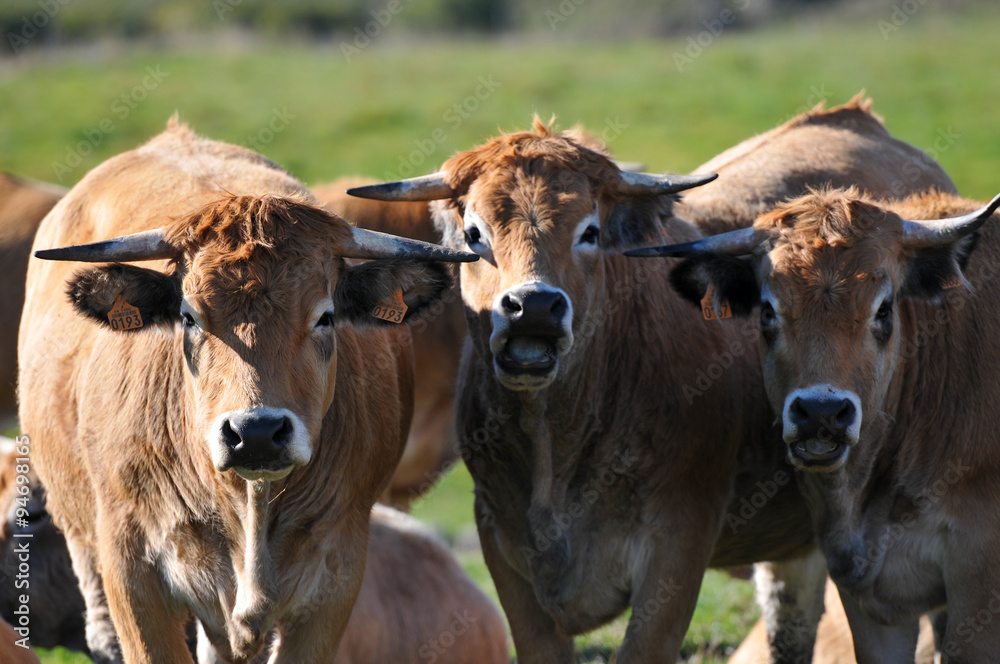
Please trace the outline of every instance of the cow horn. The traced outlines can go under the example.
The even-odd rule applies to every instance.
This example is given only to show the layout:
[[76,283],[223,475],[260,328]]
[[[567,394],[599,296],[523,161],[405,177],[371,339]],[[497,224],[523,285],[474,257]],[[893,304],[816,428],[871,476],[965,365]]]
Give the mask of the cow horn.
[[903,245],[912,248],[923,248],[947,244],[955,241],[977,230],[1000,206],[1000,193],[985,206],[973,212],[961,216],[939,220],[923,221],[903,220]]
[[474,262],[480,258],[477,254],[460,251],[433,244],[354,227],[352,231],[352,239],[342,246],[342,257],[349,258],[375,259],[404,256],[423,259],[450,262]]
[[354,187],[347,190],[347,194],[358,197],[387,201],[430,201],[451,198],[455,193],[453,189],[445,183],[445,173],[437,172],[431,174],[397,181]]
[[164,231],[160,228],[87,244],[35,251],[34,255],[39,259],[88,262],[116,262],[139,261],[175,258],[182,252],[164,240]]
[[653,174],[630,171],[622,171],[617,189],[618,194],[628,196],[659,195],[675,193],[709,183],[717,178],[719,174],[689,175]]
[[663,246],[638,248],[624,252],[627,257],[651,257],[655,256],[682,257],[697,253],[708,253],[737,256],[752,253],[756,246],[754,229],[749,227],[723,233],[694,241]]

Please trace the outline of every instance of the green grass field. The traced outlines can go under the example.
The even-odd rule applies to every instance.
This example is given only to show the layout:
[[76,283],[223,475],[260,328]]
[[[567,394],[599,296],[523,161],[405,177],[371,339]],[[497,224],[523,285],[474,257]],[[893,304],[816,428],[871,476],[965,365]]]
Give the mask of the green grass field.
[[[230,37],[195,47],[98,47],[0,62],[0,169],[70,186],[96,164],[157,134],[173,111],[205,136],[251,145],[311,184],[346,174],[363,174],[384,178],[429,172],[455,151],[473,146],[500,130],[525,129],[535,112],[546,119],[554,113],[564,128],[579,122],[604,137],[620,159],[642,161],[652,171],[687,171],[729,146],[823,100],[839,104],[864,88],[894,134],[935,155],[965,195],[982,199],[1000,191],[1000,134],[995,127],[1000,100],[995,28],[1000,11],[952,16],[925,6],[896,30],[884,34],[891,11],[854,22],[807,21],[750,32],[723,31],[717,38],[623,43],[577,43],[555,40],[418,43],[390,31],[347,61],[337,41],[324,46],[270,42],[249,44]],[[738,643],[756,617],[750,585],[710,571],[684,649],[689,662],[716,662]],[[472,534],[471,479],[460,467],[416,507],[416,515],[437,527],[451,542],[467,542]],[[606,661],[624,633],[624,619],[577,641],[586,661]],[[492,585],[476,547],[463,546],[458,554],[472,575],[492,594]],[[53,652],[42,655],[45,663],[87,661]]]

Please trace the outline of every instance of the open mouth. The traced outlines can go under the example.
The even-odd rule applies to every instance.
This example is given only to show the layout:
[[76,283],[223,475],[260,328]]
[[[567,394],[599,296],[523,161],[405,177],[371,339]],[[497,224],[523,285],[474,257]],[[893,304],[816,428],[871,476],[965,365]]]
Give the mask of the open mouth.
[[846,443],[814,439],[803,440],[788,444],[788,459],[791,464],[804,470],[823,471],[832,471],[841,467],[846,460],[849,447]]
[[557,353],[555,343],[553,339],[541,337],[513,337],[495,357],[496,364],[505,372],[516,374],[545,375],[551,372],[557,363]]

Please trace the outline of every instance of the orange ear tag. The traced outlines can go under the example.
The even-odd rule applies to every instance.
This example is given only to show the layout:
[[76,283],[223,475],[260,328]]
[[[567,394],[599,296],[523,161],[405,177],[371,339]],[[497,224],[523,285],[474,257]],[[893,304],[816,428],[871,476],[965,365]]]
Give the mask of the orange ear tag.
[[397,290],[392,298],[378,303],[374,308],[371,313],[373,317],[393,323],[398,324],[402,323],[405,314],[409,307],[403,302],[401,290]]
[[109,312],[108,317],[111,328],[116,331],[124,331],[142,328],[143,322],[138,308],[131,305],[126,301],[123,300],[123,294],[119,294],[116,298],[113,306]]
[[956,288],[961,286],[962,284],[961,280],[957,276],[953,275],[942,284],[942,289],[946,290]]
[[727,319],[732,317],[731,309],[728,300],[724,300],[719,306],[718,312],[715,310],[713,304],[714,286],[710,286],[707,291],[701,302],[702,313],[705,320]]

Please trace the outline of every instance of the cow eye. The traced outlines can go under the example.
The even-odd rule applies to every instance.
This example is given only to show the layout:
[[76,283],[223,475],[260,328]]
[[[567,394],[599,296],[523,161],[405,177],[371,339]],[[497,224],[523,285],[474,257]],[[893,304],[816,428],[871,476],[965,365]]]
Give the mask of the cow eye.
[[467,244],[471,249],[474,245],[481,244],[482,241],[481,232],[477,226],[471,225],[465,229],[465,239]]
[[315,325],[315,328],[333,327],[334,323],[334,313],[331,311],[327,311],[322,314],[317,321]]
[[875,315],[875,321],[887,321],[891,316],[892,312],[892,300],[887,297],[881,304]]
[[761,326],[769,326],[773,325],[776,319],[776,315],[772,305],[767,301],[763,301],[761,305],[760,316],[760,322]]
[[197,324],[194,318],[190,313],[186,312],[181,312],[181,318],[183,327],[187,329],[191,329],[197,327]]
[[599,227],[591,225],[587,227],[580,237],[578,243],[581,244],[585,244],[596,245],[599,238]]

